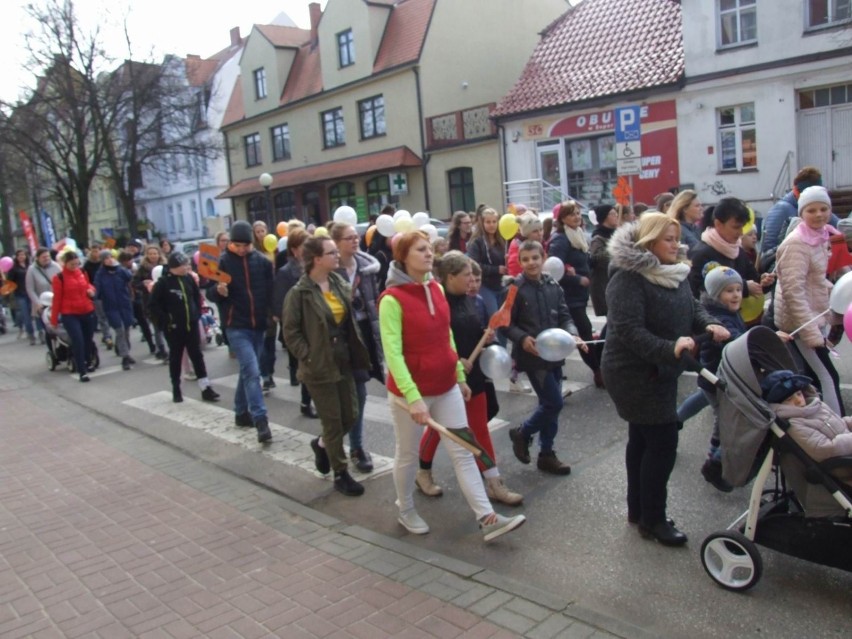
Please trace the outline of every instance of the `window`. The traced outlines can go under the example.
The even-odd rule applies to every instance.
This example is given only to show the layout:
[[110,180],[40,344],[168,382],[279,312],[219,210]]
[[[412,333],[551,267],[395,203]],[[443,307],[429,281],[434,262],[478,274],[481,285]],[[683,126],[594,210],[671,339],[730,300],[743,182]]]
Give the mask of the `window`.
[[324,148],[331,148],[343,145],[345,144],[345,133],[342,107],[324,112],[321,115],[323,130]]
[[260,136],[257,132],[244,137],[246,164],[247,167],[258,166],[261,162]]
[[248,220],[253,223],[255,221],[260,220],[265,222],[267,221],[266,208],[266,200],[265,196],[254,196],[247,201],[247,206]]
[[366,182],[366,190],[368,210],[370,215],[374,214],[378,215],[384,206],[392,202],[390,191],[389,176],[385,174],[371,179]]
[[295,196],[293,191],[288,190],[286,191],[282,191],[276,194],[273,199],[273,209],[277,220],[279,215],[285,220],[293,219],[296,215]]
[[756,42],[757,38],[757,27],[756,0],[718,0],[719,20],[719,46],[723,48]]
[[253,71],[255,89],[256,99],[262,99],[267,97],[267,87],[265,69],[261,68]]
[[718,143],[719,147],[720,171],[738,171],[757,168],[757,156],[755,114],[754,103],[722,108],[717,111],[719,138]]
[[448,177],[450,200],[450,210],[454,211],[461,210],[470,211],[475,210],[476,206],[474,194],[473,173],[472,169],[467,167],[463,167],[448,171]]
[[190,213],[191,219],[192,229],[196,231],[199,230],[199,223],[197,202],[194,200],[190,200]]
[[345,205],[354,206],[355,202],[355,188],[353,183],[349,182],[343,182],[333,185],[329,190],[329,196],[330,210],[334,211],[340,206]]
[[360,117],[361,135],[362,140],[387,134],[386,133],[385,111],[384,106],[383,96],[379,95],[359,102],[358,105]]
[[167,209],[168,229],[170,234],[174,234],[176,231],[176,227],[174,213],[173,205],[167,205]]
[[799,108],[803,110],[852,103],[852,84],[848,84],[803,91],[799,92]]
[[806,21],[807,26],[811,28],[834,25],[852,19],[852,0],[807,0],[806,5],[807,16]]
[[272,128],[271,131],[272,145],[273,161],[285,160],[291,158],[290,147],[289,127],[286,123]]
[[185,231],[185,226],[183,214],[183,208],[181,203],[177,203],[176,208],[176,213],[177,229],[178,233],[183,234]]
[[216,217],[217,215],[214,202],[211,198],[208,198],[205,203],[206,217]]
[[355,61],[353,36],[351,28],[350,29],[337,34],[338,54],[339,66],[344,67],[352,65]]

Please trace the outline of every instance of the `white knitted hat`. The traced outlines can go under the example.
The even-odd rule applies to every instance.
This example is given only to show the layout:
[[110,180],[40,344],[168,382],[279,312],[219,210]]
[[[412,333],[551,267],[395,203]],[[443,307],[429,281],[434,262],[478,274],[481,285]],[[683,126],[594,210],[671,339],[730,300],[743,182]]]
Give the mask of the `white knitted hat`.
[[800,215],[802,211],[807,205],[816,202],[821,202],[826,204],[831,208],[831,201],[827,190],[822,186],[811,186],[802,191],[798,200],[798,211]]

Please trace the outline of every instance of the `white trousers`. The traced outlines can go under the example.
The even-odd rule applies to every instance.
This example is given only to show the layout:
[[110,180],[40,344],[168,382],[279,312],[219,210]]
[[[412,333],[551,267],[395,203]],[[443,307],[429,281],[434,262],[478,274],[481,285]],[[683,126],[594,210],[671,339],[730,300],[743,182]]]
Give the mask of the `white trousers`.
[[[389,393],[389,401],[394,423],[396,442],[393,474],[397,497],[397,504],[401,513],[414,509],[415,478],[419,463],[419,445],[423,428],[411,419],[409,411],[395,402],[395,395]],[[479,520],[495,511],[487,497],[474,456],[467,449],[442,436],[442,442],[452,462],[459,485],[465,498]],[[467,427],[464,399],[457,384],[450,391],[439,396],[423,397],[432,419],[450,429]]]

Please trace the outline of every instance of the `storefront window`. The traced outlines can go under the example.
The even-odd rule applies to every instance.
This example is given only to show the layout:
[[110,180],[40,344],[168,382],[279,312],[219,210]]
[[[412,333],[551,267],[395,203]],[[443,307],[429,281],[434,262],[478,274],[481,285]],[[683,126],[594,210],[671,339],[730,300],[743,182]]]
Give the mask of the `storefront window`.
[[615,138],[611,135],[569,140],[565,141],[568,173],[568,187],[571,195],[585,202],[596,203],[603,201],[613,201],[613,190],[617,183],[615,148]]
[[346,205],[355,206],[355,188],[353,183],[349,182],[342,182],[336,184],[329,189],[329,196],[330,210],[332,213],[340,206]]
[[384,174],[371,179],[366,182],[366,188],[368,211],[368,215],[378,215],[383,207],[387,204],[393,203],[390,193],[390,188],[388,175]]

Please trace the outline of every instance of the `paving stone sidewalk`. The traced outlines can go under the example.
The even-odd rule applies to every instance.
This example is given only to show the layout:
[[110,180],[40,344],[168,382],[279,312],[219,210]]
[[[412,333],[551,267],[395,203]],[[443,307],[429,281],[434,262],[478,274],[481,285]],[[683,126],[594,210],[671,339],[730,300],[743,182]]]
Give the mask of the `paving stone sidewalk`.
[[568,614],[569,603],[472,566],[333,519],[136,432],[60,400],[50,405],[39,404],[37,391],[8,383],[1,386],[0,449],[0,635],[5,639],[20,637],[180,638],[185,637],[329,637],[466,637],[595,638],[632,635],[629,627],[615,634],[597,629],[618,624],[588,612],[584,621]]

